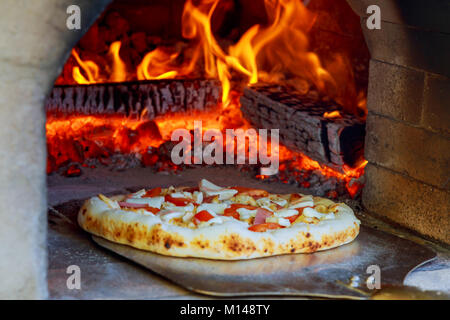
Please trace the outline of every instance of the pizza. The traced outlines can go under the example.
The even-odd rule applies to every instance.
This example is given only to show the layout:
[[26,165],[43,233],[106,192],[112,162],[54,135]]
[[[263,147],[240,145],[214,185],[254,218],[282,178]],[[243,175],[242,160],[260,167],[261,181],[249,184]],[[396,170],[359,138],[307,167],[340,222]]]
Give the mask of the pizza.
[[274,194],[261,189],[241,187],[220,187],[203,178],[197,187],[178,187],[143,189],[131,194],[108,197],[100,194],[86,201],[81,208],[78,215],[78,223],[85,231],[114,242],[165,255],[181,257],[193,257],[224,260],[249,259],[284,254],[309,253],[341,246],[354,240],[359,232],[360,221],[356,218],[351,208],[343,203],[337,203],[325,198],[297,193],[287,194]]

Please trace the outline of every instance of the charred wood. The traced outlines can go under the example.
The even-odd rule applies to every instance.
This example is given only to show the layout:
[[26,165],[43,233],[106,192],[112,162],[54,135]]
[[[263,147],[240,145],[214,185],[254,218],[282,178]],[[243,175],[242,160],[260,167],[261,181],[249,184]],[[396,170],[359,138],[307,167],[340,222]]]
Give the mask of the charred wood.
[[45,109],[48,115],[57,116],[84,115],[121,115],[136,119],[151,120],[158,116],[169,113],[193,111],[203,111],[215,108],[220,101],[221,93],[220,81],[214,80],[187,80],[162,80],[116,83],[111,83],[84,85],[59,85],[55,86],[45,102]]
[[[280,129],[280,142],[291,149],[298,151],[321,163],[341,171],[344,164],[353,167],[362,159],[364,150],[365,122],[354,115],[346,114],[340,105],[332,101],[326,101],[315,95],[301,94],[285,86],[259,83],[245,89],[241,99],[241,110],[245,118],[251,122],[254,127],[266,129]],[[324,118],[324,112],[339,111],[341,116],[337,118]]]

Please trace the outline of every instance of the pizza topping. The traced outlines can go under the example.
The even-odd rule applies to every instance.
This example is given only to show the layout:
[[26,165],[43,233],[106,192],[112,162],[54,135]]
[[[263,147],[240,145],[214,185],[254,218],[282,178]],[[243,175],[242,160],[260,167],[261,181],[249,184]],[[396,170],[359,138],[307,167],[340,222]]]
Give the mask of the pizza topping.
[[161,220],[167,222],[175,218],[179,218],[183,216],[185,212],[173,210],[164,210],[159,213]]
[[241,216],[238,210],[243,208],[247,210],[242,211],[245,218],[248,219],[252,216],[252,213],[249,214],[245,211],[250,211],[255,210],[254,214],[256,215],[256,210],[257,208],[252,206],[239,204],[230,204],[230,206],[224,210],[224,216],[232,217],[240,221],[241,217]]
[[287,217],[285,218],[288,219],[291,225],[292,224],[293,224],[301,214],[298,214],[293,216]]
[[267,197],[263,197],[258,199],[257,198],[256,203],[260,206],[267,206],[267,207],[271,205],[271,200]]
[[253,225],[265,223],[267,218],[271,217],[274,214],[268,210],[262,208],[258,208],[255,217],[253,224],[255,224]]
[[200,191],[202,191],[207,196],[212,196],[217,195],[219,196],[219,200],[226,200],[231,198],[239,191],[232,189],[228,189],[220,187],[208,181],[209,180],[202,179],[200,182],[199,187]]
[[191,212],[190,212],[184,213],[186,214],[182,217],[182,221],[184,222],[188,222],[191,221],[195,214],[192,210]]
[[284,207],[287,203],[288,202],[287,200],[282,198],[277,195],[272,195],[270,196],[269,197],[270,201],[276,204],[280,207]]
[[139,198],[143,197],[146,193],[146,190],[144,189],[142,189],[138,191],[129,195],[128,198]]
[[298,214],[298,211],[295,209],[283,209],[276,211],[275,214],[278,218],[279,217],[283,218],[291,216]]
[[160,209],[162,204],[164,201],[164,197],[158,196],[160,197],[144,198],[128,198],[126,201],[127,204],[144,204],[150,207],[152,207]]
[[133,209],[133,212],[138,213],[144,215],[148,215],[153,216],[160,211],[159,209],[148,207],[140,209]]
[[240,187],[223,188],[203,179],[200,183],[198,188],[154,188],[147,191],[143,189],[129,195],[121,202],[114,201],[104,196],[98,196],[112,208],[119,208],[130,209],[135,212],[159,214],[163,221],[190,227],[201,227],[215,223],[222,223],[226,221],[235,221],[247,225],[255,226],[252,231],[266,230],[287,227],[298,222],[307,223],[317,223],[322,220],[333,219],[337,207],[330,199],[320,202],[310,195],[294,194],[290,195],[276,194],[270,194],[264,190]]
[[255,199],[252,197],[248,195],[244,194],[239,194],[237,195],[231,199],[232,201],[236,203],[249,205],[257,207],[258,205]]
[[237,194],[243,194],[255,197],[255,198],[266,197],[270,194],[266,191],[266,190],[250,188],[237,186],[230,188],[235,190],[239,193]]
[[192,193],[184,191],[182,192],[175,192],[169,195],[173,198],[182,198],[191,199],[192,201],[193,197]]
[[232,217],[237,220],[240,220],[240,214],[234,209],[229,208],[225,209],[223,216]]
[[203,193],[198,191],[194,191],[193,196],[193,200],[194,198],[195,203],[200,204],[203,202]]
[[137,203],[119,202],[118,203],[121,208],[134,208],[139,209],[148,207],[148,204],[142,203],[141,204]]
[[101,194],[99,194],[99,198],[104,202],[112,209],[120,209],[120,206],[117,201],[111,199]]
[[284,227],[276,223],[263,223],[261,224],[257,224],[252,226],[247,229],[254,232],[264,232],[270,229],[277,229],[282,228]]
[[273,217],[268,217],[265,222],[270,223],[276,223],[282,226],[287,227],[291,225],[291,223],[289,219],[280,217],[272,216]]
[[182,189],[184,190],[182,191],[191,192],[189,193],[194,193],[199,191],[199,188],[197,187],[186,187]]
[[187,198],[176,198],[171,196],[173,195],[166,195],[164,198],[165,201],[168,202],[169,202],[177,206],[184,206],[190,203],[191,203],[195,202],[191,199]]
[[200,205],[199,205],[197,209],[197,212],[203,211],[203,210],[207,211],[214,216],[218,214],[223,214],[227,206],[225,203],[204,203]]
[[219,198],[219,196],[215,195],[213,196],[208,196],[203,198],[203,203],[220,203]]
[[239,214],[239,219],[242,220],[247,220],[251,218],[256,216],[257,212],[257,208],[250,210],[244,207],[240,208],[239,208],[236,210]]
[[207,221],[214,218],[215,217],[208,212],[209,211],[203,210],[202,210],[194,216],[194,220],[195,219],[199,221]]
[[159,187],[149,190],[143,195],[141,196],[146,198],[149,197],[153,197],[160,196],[162,191],[163,190]]
[[[318,212],[313,208],[308,208],[310,207],[303,209],[303,215],[310,218],[317,218],[319,219],[326,218],[326,216],[328,216],[328,214]],[[333,219],[334,218],[334,214],[329,214],[332,215],[333,215]]]
[[314,201],[312,196],[308,195],[309,196],[304,196],[299,199],[297,199],[293,201],[291,199],[291,203],[289,204],[289,208],[293,209],[297,208],[308,207],[313,207],[314,205]]

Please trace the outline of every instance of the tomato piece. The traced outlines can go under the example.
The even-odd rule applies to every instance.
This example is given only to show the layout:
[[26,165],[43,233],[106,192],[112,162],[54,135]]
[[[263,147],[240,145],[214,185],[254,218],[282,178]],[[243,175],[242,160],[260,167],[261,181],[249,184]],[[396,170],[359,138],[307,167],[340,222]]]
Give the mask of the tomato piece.
[[247,229],[254,232],[264,232],[270,229],[277,229],[282,228],[284,227],[276,223],[263,223],[261,224],[257,224],[252,226]]
[[259,208],[250,205],[238,204],[231,204],[231,206],[230,207],[225,209],[223,215],[232,217],[238,220],[240,220],[240,215],[237,211],[237,209],[244,208],[248,209],[249,210],[254,210]]
[[160,195],[162,190],[160,187],[158,187],[147,191],[142,197],[145,198],[151,197],[155,197]]
[[215,217],[212,215],[207,211],[205,210],[202,210],[194,216],[194,218],[200,221],[208,221],[213,218]]
[[232,208],[229,208],[225,209],[223,216],[229,216],[234,218],[238,220],[240,220],[240,216],[239,213],[234,210],[230,209]]
[[168,202],[170,202],[177,206],[185,206],[190,203],[193,203],[194,201],[194,200],[186,198],[174,198],[169,195],[166,195],[165,197],[165,201]]
[[295,215],[285,218],[289,220],[291,224],[301,215],[299,213],[298,215]]
[[312,207],[308,206],[306,207],[298,208],[294,209],[298,211],[297,212],[299,213],[299,215],[303,214],[303,210],[306,208],[314,208]]
[[147,207],[143,209],[150,212],[152,212],[153,214],[157,214],[160,210],[160,209],[152,207]]
[[236,210],[240,208],[244,208],[250,210],[255,210],[259,208],[251,205],[239,204],[231,204],[230,208],[234,208]]

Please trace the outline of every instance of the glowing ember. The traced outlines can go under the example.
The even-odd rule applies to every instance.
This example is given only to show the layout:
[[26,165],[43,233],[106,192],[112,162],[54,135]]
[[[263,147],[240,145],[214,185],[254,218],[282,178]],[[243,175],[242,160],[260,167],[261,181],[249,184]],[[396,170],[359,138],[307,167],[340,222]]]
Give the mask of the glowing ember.
[[335,118],[339,118],[341,117],[340,112],[336,110],[336,111],[329,112],[325,112],[323,116],[326,118],[331,119]]

